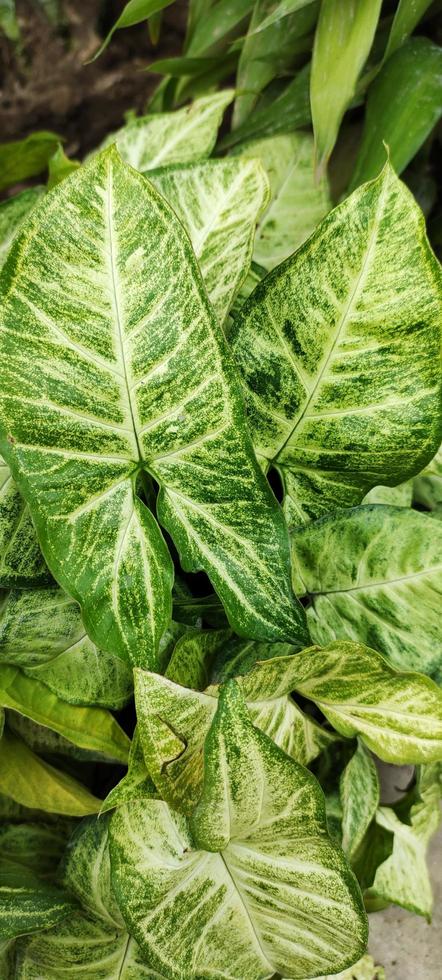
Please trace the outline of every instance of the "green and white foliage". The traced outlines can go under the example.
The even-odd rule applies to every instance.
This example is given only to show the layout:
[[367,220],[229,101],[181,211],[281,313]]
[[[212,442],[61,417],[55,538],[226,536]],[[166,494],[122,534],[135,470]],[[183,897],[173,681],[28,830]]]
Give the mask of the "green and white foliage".
[[40,549],[28,507],[21,495],[6,463],[0,455],[0,587],[6,589],[16,586],[27,588],[50,582],[51,578]]
[[298,524],[344,506],[357,504],[372,486],[398,483],[420,470],[440,444],[440,323],[442,306],[440,271],[426,239],[423,217],[412,196],[387,164],[378,178],[358,189],[324,219],[316,231],[294,256],[275,269],[257,287],[233,322],[232,349],[244,381],[250,426],[257,453],[266,468],[275,467],[282,479],[288,523]]
[[223,323],[237,293],[248,273],[252,256],[255,227],[258,217],[266,207],[269,197],[268,181],[259,160],[234,158],[227,160],[206,161],[187,166],[171,167],[148,175],[159,191],[167,200],[183,223],[189,235],[202,275],[209,298],[220,323]]
[[315,180],[313,163],[314,149],[312,137],[306,133],[294,133],[270,137],[250,142],[238,150],[242,158],[260,158],[270,181],[271,199],[268,207],[258,222],[253,255],[254,260],[269,271],[294,252],[312,233],[321,219],[327,214],[331,207],[327,178],[323,178],[319,183]]
[[292,555],[294,582],[297,593],[310,595],[311,605],[307,614],[311,635],[316,643],[326,644],[336,639],[349,639],[363,642],[381,652],[398,668],[418,670],[442,681],[442,660],[440,646],[440,605],[442,586],[442,527],[425,514],[399,507],[377,506],[363,506],[338,513],[306,526],[293,534]]
[[0,204],[0,267],[3,265],[12,242],[20,227],[26,217],[44,192],[44,187],[30,188],[8,199]]
[[42,683],[62,700],[74,705],[91,705],[120,709],[130,698],[132,690],[132,671],[121,659],[98,650],[86,633],[78,604],[58,588],[35,589],[25,591],[13,590],[3,595],[0,611],[0,663],[17,667],[30,678]]
[[66,772],[46,762],[30,749],[25,741],[5,729],[0,742],[0,791],[22,806],[64,816],[81,817],[99,811],[101,801],[96,797],[78,780]]
[[172,537],[186,571],[207,571],[237,632],[268,641],[307,639],[303,612],[290,591],[288,537],[280,510],[255,460],[246,428],[233,364],[208,302],[188,238],[170,207],[141,175],[126,167],[112,147],[67,178],[48,194],[15,242],[0,283],[4,299],[0,343],[2,353],[1,447],[31,511],[46,561],[59,583],[81,604],[86,630],[99,648],[141,665],[157,665],[159,642],[170,621],[173,565],[155,516],[137,495],[137,477],[145,469],[160,487],[157,508],[159,520]]
[[190,822],[161,801],[145,801],[119,808],[112,818],[110,832],[113,888],[126,924],[153,966],[171,980],[182,980],[186,977],[224,975],[250,980],[271,977],[275,971],[299,978],[345,967],[363,953],[366,942],[365,918],[359,890],[339,847],[330,840],[326,827],[324,799],[313,776],[288,757],[252,725],[236,682],[227,682],[205,746],[205,776],[203,794]]
[[370,955],[366,954],[348,969],[340,973],[329,976],[318,978],[318,980],[387,980],[383,967],[376,965],[374,960]]
[[128,763],[128,770],[119,783],[112,788],[106,797],[100,809],[100,815],[133,800],[139,800],[145,797],[149,799],[158,797],[157,790],[148,772],[137,728],[135,728],[132,740]]
[[123,160],[139,171],[143,172],[172,164],[182,164],[194,162],[208,157],[213,149],[224,112],[233,99],[234,94],[233,90],[224,90],[197,99],[191,105],[169,113],[157,113],[132,119],[117,132],[107,137],[101,148],[105,148],[115,142]]
[[364,497],[362,503],[366,505],[373,504],[383,504],[398,507],[411,507],[413,496],[413,481],[409,480],[395,487],[385,486],[378,486],[371,489]]
[[379,780],[375,763],[363,744],[359,742],[357,749],[342,773],[340,780],[340,797],[342,808],[342,846],[350,860],[354,856],[366,833],[371,822],[375,818],[380,796]]
[[435,456],[424,469],[415,478],[413,482],[413,494],[414,498],[419,504],[423,505],[432,511],[436,511],[442,507],[442,445]]

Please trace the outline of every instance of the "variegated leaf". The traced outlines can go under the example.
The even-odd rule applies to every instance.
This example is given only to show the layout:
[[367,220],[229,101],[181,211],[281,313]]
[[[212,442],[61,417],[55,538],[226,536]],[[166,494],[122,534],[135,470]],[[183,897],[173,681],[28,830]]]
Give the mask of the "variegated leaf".
[[440,623],[440,602],[442,590],[442,528],[426,515],[402,507],[365,506],[348,510],[309,525],[293,534],[292,549],[294,583],[298,593],[311,595],[312,604],[307,615],[314,642],[324,645],[336,639],[349,639],[362,642],[378,650],[400,669],[414,669],[442,681],[442,663]]
[[6,940],[46,929],[58,923],[75,910],[75,904],[67,893],[54,885],[42,882],[34,875],[19,868],[15,871],[11,869],[5,872],[0,869],[0,940]]
[[366,954],[348,969],[338,974],[329,975],[325,977],[316,978],[318,980],[388,980],[383,967],[375,964],[373,957],[368,954]]
[[350,860],[354,855],[363,839],[368,828],[375,816],[380,797],[379,780],[375,763],[371,756],[360,742],[357,749],[342,773],[340,780],[340,796],[342,807],[342,846]]
[[440,271],[426,239],[423,217],[410,193],[387,164],[378,179],[358,189],[324,219],[307,243],[259,284],[235,319],[232,330],[233,351],[243,377],[248,403],[249,422],[256,449],[266,468],[275,467],[282,480],[289,523],[296,524],[358,502],[373,485],[398,483],[417,472],[440,444],[440,324],[442,307]]
[[429,463],[415,478],[413,482],[413,494],[416,501],[433,511],[442,508],[442,445],[435,456]]
[[206,744],[204,792],[190,823],[161,801],[149,801],[120,808],[112,817],[110,830],[112,882],[126,924],[154,966],[172,980],[193,976],[225,976],[251,980],[270,977],[276,972],[299,978],[345,967],[363,952],[366,942],[365,918],[359,890],[341,851],[327,835],[324,798],[313,776],[292,760],[252,725],[235,681],[226,685]]
[[271,194],[270,204],[258,223],[253,254],[253,259],[269,271],[294,252],[312,233],[319,222],[332,207],[326,177],[319,183],[315,180],[313,163],[314,151],[313,139],[308,133],[294,133],[269,137],[254,141],[239,149],[242,158],[260,158],[269,178]]
[[235,297],[249,270],[252,255],[255,227],[258,216],[268,203],[269,193],[267,178],[259,161],[255,159],[244,160],[240,159],[206,161],[188,166],[168,168],[148,175],[156,187],[172,206],[188,232],[200,267],[206,289],[219,321],[223,323]]
[[136,727],[132,739],[127,772],[120,781],[108,793],[100,809],[100,816],[116,807],[127,803],[133,800],[139,800],[145,797],[149,799],[157,797],[156,787],[149,775],[146,765],[142,748]]
[[375,504],[382,504],[394,506],[410,507],[412,503],[413,489],[413,481],[409,480],[395,487],[383,486],[377,486],[371,489],[365,496],[362,502],[364,505]]
[[41,552],[28,506],[20,494],[7,465],[0,455],[0,587],[6,589],[16,586],[23,588],[50,582],[51,577]]
[[158,646],[171,617],[172,561],[155,517],[136,494],[138,476],[144,468],[160,486],[157,508],[159,519],[173,538],[186,571],[205,570],[211,578],[237,632],[268,640],[292,640],[306,634],[303,610],[295,601],[290,587],[288,541],[282,514],[256,463],[245,425],[233,364],[208,302],[186,232],[162,197],[141,175],[125,166],[112,146],[53,189],[25,226],[4,269],[0,286],[4,299],[0,337],[4,372],[0,410],[3,451],[31,511],[45,558],[57,581],[81,604],[86,630],[101,649],[142,665],[158,665]]
[[22,223],[44,192],[44,187],[34,187],[23,191],[15,196],[8,199],[0,204],[0,267],[2,266],[13,241]]
[[83,625],[79,605],[58,588],[47,588],[22,591],[13,590],[4,596],[0,611],[0,663],[18,667],[29,677],[43,683],[62,700],[75,705],[95,705],[120,709],[128,702],[132,691],[132,671],[120,658],[99,651],[87,635]]
[[178,163],[188,163],[203,159],[209,156],[215,144],[218,130],[225,110],[235,96],[233,90],[224,90],[198,98],[191,105],[169,113],[157,113],[132,119],[121,129],[107,137],[102,146],[103,148],[115,142],[123,159],[137,170],[144,172],[155,168]]
[[101,801],[95,797],[79,782],[71,776],[47,763],[34,754],[22,740],[5,731],[0,742],[0,791],[25,807],[68,816],[83,816],[99,811]]

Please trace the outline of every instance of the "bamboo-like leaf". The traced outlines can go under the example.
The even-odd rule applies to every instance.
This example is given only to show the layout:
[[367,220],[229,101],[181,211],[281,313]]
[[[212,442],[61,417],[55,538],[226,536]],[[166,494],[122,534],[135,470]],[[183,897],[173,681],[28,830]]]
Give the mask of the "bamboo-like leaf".
[[409,192],[387,164],[379,178],[358,190],[328,215],[301,249],[260,283],[233,322],[232,347],[246,387],[250,426],[256,449],[266,467],[274,466],[280,474],[285,492],[285,511],[292,524],[359,502],[372,485],[396,484],[417,472],[440,444],[440,363],[441,275],[426,238],[423,218]]
[[154,14],[172,4],[175,0],[128,0],[119,16],[108,33],[100,47],[91,60],[94,61],[103,52],[110,42],[115,31],[133,26],[146,20]]
[[383,967],[376,965],[372,956],[366,954],[348,969],[338,974],[330,975],[323,977],[317,978],[317,980],[387,980]]
[[350,186],[350,190],[379,174],[385,159],[385,144],[387,144],[391,161],[397,172],[401,172],[416,153],[442,115],[442,49],[426,38],[420,37],[410,39],[388,60],[369,89],[363,135]]
[[249,32],[250,35],[258,33],[279,22],[291,14],[317,1],[315,0],[280,0],[275,5],[273,2],[273,9],[254,29]]
[[358,889],[340,850],[327,835],[323,796],[313,776],[293,761],[252,725],[235,682],[226,685],[206,744],[204,794],[190,824],[160,800],[119,808],[112,818],[110,828],[112,884],[126,924],[154,966],[169,977],[225,975],[250,980],[280,972],[295,978],[345,967],[364,951],[366,940],[364,914]]
[[222,137],[218,146],[223,149],[231,147],[250,139],[263,138],[275,133],[287,133],[300,127],[308,125],[311,121],[311,116],[309,95],[310,65],[306,64],[294,77],[276,97],[268,105],[264,105],[253,110],[241,126]]
[[384,56],[385,60],[391,56],[404,42],[409,36],[422,18],[431,3],[431,0],[399,0],[389,35],[386,51]]
[[191,105],[169,113],[155,113],[133,119],[118,131],[107,137],[103,144],[103,148],[115,142],[123,159],[136,169],[144,172],[171,164],[183,164],[198,161],[209,156],[215,144],[218,130],[225,110],[235,96],[233,90],[223,90],[195,100]]
[[9,468],[0,455],[0,587],[6,589],[16,586],[20,588],[40,585],[51,581],[51,577],[41,552],[28,507],[18,490],[17,486],[11,475]]
[[26,190],[8,199],[0,204],[0,267],[3,265],[12,242],[22,223],[30,211],[41,197],[44,192],[44,187],[34,187]]
[[[172,537],[186,571],[207,571],[237,632],[267,640],[295,640],[298,634],[306,636],[303,611],[294,599],[289,583],[289,546],[282,514],[255,460],[245,425],[233,364],[209,305],[188,239],[177,218],[152,185],[122,163],[114,148],[108,149],[49,193],[18,239],[3,274],[3,325],[0,329],[4,371],[1,409],[2,449],[30,507],[45,558],[57,581],[81,604],[86,630],[101,649],[145,666],[158,664],[158,646],[171,617],[172,561],[154,515],[136,494],[136,478],[143,468],[159,483],[158,518]],[[42,263],[49,261],[52,273],[41,276]]]
[[328,185],[325,177],[319,184],[315,181],[313,171],[313,139],[308,133],[280,135],[250,142],[245,148],[239,148],[242,158],[260,158],[270,180],[271,200],[268,208],[258,222],[253,257],[256,262],[268,270],[272,269],[294,252],[310,235],[331,207]]
[[403,508],[380,506],[362,506],[309,525],[294,534],[292,551],[295,586],[300,594],[308,593],[313,600],[307,616],[314,642],[324,645],[336,639],[349,639],[363,642],[381,652],[398,668],[417,670],[442,681],[442,660],[440,646],[440,616],[442,529],[427,515]]
[[22,591],[13,590],[4,596],[0,610],[0,663],[18,667],[29,677],[43,683],[63,701],[76,705],[92,705],[120,709],[128,702],[132,691],[132,670],[119,658],[99,651],[87,635],[82,621],[79,605],[58,588],[47,588]]
[[342,773],[340,780],[340,796],[342,807],[342,846],[351,861],[362,841],[371,822],[375,817],[380,797],[379,781],[376,766],[372,758],[363,745],[359,743],[356,751]]
[[436,510],[442,506],[442,445],[435,456],[420,474],[416,476],[413,482],[413,492],[414,498],[418,503],[422,504],[431,510]]
[[42,683],[34,678],[27,677],[15,667],[1,665],[0,670],[0,705],[13,710],[60,734],[79,747],[100,753],[108,759],[127,764],[129,751],[130,741],[110,712],[98,707],[83,707],[73,706],[61,700]]
[[311,84],[311,97],[312,115],[315,137],[317,166],[319,173],[323,172],[335,144],[342,118],[354,96],[358,79],[371,48],[381,8],[381,0],[364,0],[360,2],[353,0],[322,0],[313,49]]
[[224,320],[240,287],[245,279],[251,263],[255,227],[258,217],[268,204],[269,192],[267,179],[259,160],[232,159],[206,162],[181,167],[168,168],[158,173],[152,172],[150,178],[178,215],[188,232],[198,261],[209,298],[221,324]]
[[77,780],[43,761],[28,748],[25,743],[6,731],[0,742],[0,791],[9,796],[18,803],[30,808],[42,809],[48,812],[77,817],[97,812],[100,807],[100,800],[95,797]]

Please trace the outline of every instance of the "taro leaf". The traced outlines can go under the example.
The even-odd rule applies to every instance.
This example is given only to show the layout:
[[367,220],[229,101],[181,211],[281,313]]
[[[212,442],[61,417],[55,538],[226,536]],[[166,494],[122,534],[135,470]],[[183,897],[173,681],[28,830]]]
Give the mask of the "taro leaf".
[[172,4],[175,0],[128,0],[123,10],[92,59],[92,61],[99,57],[108,45],[114,34],[117,30],[130,27],[140,23],[146,20],[154,14]]
[[0,455],[0,587],[5,589],[13,587],[25,588],[34,587],[51,581],[51,577],[41,552],[28,507],[21,495],[6,463]]
[[413,496],[416,501],[431,510],[435,510],[442,506],[442,445],[435,456],[425,468],[415,478],[413,482]]
[[426,853],[428,841],[438,828],[440,820],[440,803],[441,791],[439,766],[423,766],[418,783],[419,798],[411,807],[405,823],[401,821],[393,809],[381,806],[376,817],[380,826],[394,834],[393,854],[378,868],[372,888],[367,893],[367,903],[379,900],[401,906],[430,920],[432,908],[432,893],[426,859]]
[[115,142],[123,159],[137,170],[144,171],[173,164],[194,162],[209,156],[215,144],[218,130],[225,110],[232,100],[234,94],[232,90],[225,90],[196,99],[191,105],[169,113],[156,113],[133,119],[114,134],[110,134],[102,144],[103,148]]
[[269,191],[266,175],[258,160],[229,159],[231,160],[207,161],[188,166],[167,168],[149,175],[156,187],[167,200],[183,223],[191,240],[209,298],[222,325],[235,296],[247,275],[251,261],[256,220],[269,201]]
[[334,147],[343,116],[355,94],[357,81],[370,51],[377,26],[382,0],[339,0],[322,0],[313,49],[311,81],[311,99],[313,126],[315,135],[316,157],[318,172],[323,172]]
[[100,815],[133,800],[144,798],[155,798],[157,794],[156,788],[147,770],[141,745],[136,727],[132,740],[127,772],[117,785],[112,788],[106,797],[100,809]]
[[363,182],[376,176],[382,168],[385,158],[385,143],[388,147],[391,163],[399,174],[416,153],[441,116],[442,112],[442,49],[425,38],[412,38],[403,45],[386,63],[369,89],[363,135],[350,186],[350,191]]
[[[304,612],[290,590],[288,536],[281,511],[257,464],[243,419],[243,407],[231,358],[208,301],[188,237],[172,210],[149,182],[124,164],[112,146],[55,188],[41,204],[36,221],[31,215],[3,271],[3,325],[0,332],[3,351],[2,449],[32,513],[47,564],[63,588],[81,603],[87,633],[101,649],[142,665],[158,665],[158,645],[171,617],[172,561],[155,516],[136,495],[137,476],[144,468],[159,486],[158,518],[174,540],[185,571],[207,571],[237,632],[262,640],[294,640],[300,632],[306,637]],[[42,277],[42,262],[51,266]]]
[[293,657],[292,686],[301,694],[314,702],[337,731],[348,738],[360,734],[364,743],[384,761],[398,764],[426,762],[442,759],[442,691],[431,679],[414,672],[405,673],[394,670],[379,653],[356,643],[338,641],[323,649],[311,648]]
[[60,138],[55,133],[42,131],[34,133],[22,140],[0,144],[0,192],[8,187],[20,183],[30,177],[38,175],[47,168],[48,161],[58,146]]
[[254,110],[241,126],[224,136],[219,143],[219,147],[224,149],[250,139],[262,138],[275,133],[286,133],[310,123],[311,117],[309,95],[310,65],[305,65],[271,103]]
[[20,668],[27,676],[43,683],[62,700],[75,705],[93,705],[121,709],[129,700],[132,690],[132,671],[120,658],[100,652],[87,635],[83,625],[79,606],[58,588],[24,590],[13,590],[4,597],[0,612],[0,664],[10,664]]
[[199,56],[210,53],[215,54],[219,52],[224,59],[225,55],[225,42],[240,28],[254,6],[255,0],[218,0],[218,3],[210,4],[208,9],[203,9],[191,13],[189,28],[188,41],[185,52],[189,56]]
[[407,39],[421,19],[433,0],[399,0],[391,28],[385,53],[384,60],[390,57],[404,42]]
[[77,746],[100,754],[111,760],[127,764],[129,751],[130,741],[111,713],[100,707],[83,707],[73,706],[61,700],[42,683],[34,678],[26,677],[17,667],[1,665],[0,670],[0,706],[13,710],[60,734]]
[[371,822],[375,817],[380,798],[379,781],[376,766],[371,756],[362,743],[359,743],[355,753],[345,768],[340,779],[340,795],[342,807],[342,847],[351,861],[362,841]]
[[364,951],[366,940],[365,918],[359,891],[341,850],[328,837],[323,794],[313,776],[283,753],[251,723],[235,681],[225,685],[215,720],[206,742],[204,792],[190,824],[163,802],[154,800],[119,808],[112,818],[110,828],[112,884],[126,924],[154,966],[174,980],[181,977],[226,975],[251,980],[277,972],[300,978],[327,970],[340,970]]
[[246,388],[249,424],[257,452],[266,467],[274,466],[280,474],[285,492],[285,510],[290,523],[298,523],[357,502],[376,484],[397,484],[418,471],[440,444],[440,324],[442,304],[440,271],[426,239],[423,217],[410,193],[387,164],[378,179],[357,190],[323,220],[314,234],[295,255],[269,274],[256,288],[235,319],[232,331],[233,351]]
[[44,187],[34,187],[23,191],[1,203],[0,204],[0,267],[3,265],[12,242],[20,226],[31,210],[44,193]]
[[94,796],[79,782],[69,775],[45,762],[32,752],[24,742],[8,732],[4,732],[0,745],[0,791],[24,806],[68,816],[82,816],[99,811],[101,801]]
[[442,660],[440,646],[440,611],[442,552],[442,528],[427,515],[403,508],[386,506],[364,506],[346,511],[306,526],[295,533],[292,540],[294,584],[300,594],[307,593],[313,602],[307,614],[312,637],[316,643],[324,645],[336,639],[348,639],[360,641],[378,650],[400,669],[415,669],[442,682]]
[[190,812],[200,797],[203,774],[203,752],[204,740],[216,711],[219,692],[218,684],[211,684],[203,691],[190,690],[190,683],[201,680],[193,667],[186,682],[186,666],[192,659],[206,662],[201,672],[203,676],[212,657],[222,652],[225,665],[217,672],[221,682],[234,676],[244,696],[253,723],[270,737],[282,749],[300,763],[307,764],[336,739],[333,733],[322,727],[300,709],[290,696],[297,673],[297,655],[282,645],[273,645],[264,649],[262,644],[241,644],[234,638],[231,643],[220,633],[203,634],[185,639],[178,644],[169,668],[169,678],[139,670],[134,673],[139,736],[147,768],[163,798],[178,809]]
[[280,135],[251,142],[239,150],[243,158],[259,158],[269,176],[271,195],[271,203],[257,224],[253,259],[269,271],[290,255],[309,237],[319,222],[331,208],[327,180],[323,179],[318,186],[313,174],[313,139],[308,133]]
[[80,166],[80,162],[68,158],[64,152],[62,145],[60,143],[48,162],[48,181],[47,186],[48,190],[52,188],[62,181]]
[[277,24],[288,16],[303,8],[308,6],[315,2],[315,0],[279,0],[279,2],[272,4],[273,9],[254,29],[249,31],[249,36],[259,33],[271,26]]
[[409,480],[395,487],[383,486],[377,486],[372,488],[365,496],[362,502],[364,505],[375,504],[384,504],[399,507],[410,507],[412,503],[413,493],[413,482]]

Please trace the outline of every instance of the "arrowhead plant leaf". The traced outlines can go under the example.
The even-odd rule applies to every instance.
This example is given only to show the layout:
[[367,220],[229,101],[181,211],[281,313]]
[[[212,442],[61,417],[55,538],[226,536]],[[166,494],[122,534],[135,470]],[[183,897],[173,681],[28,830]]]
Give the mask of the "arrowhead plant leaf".
[[143,176],[126,167],[112,146],[57,186],[31,215],[10,254],[0,286],[4,301],[0,332],[4,374],[0,411],[3,452],[32,514],[46,562],[60,585],[81,604],[86,630],[100,648],[134,663],[156,665],[158,646],[171,618],[172,560],[156,519],[137,494],[137,478],[144,469],[159,485],[157,516],[176,544],[184,569],[209,573],[237,632],[268,640],[294,640],[299,633],[307,639],[303,610],[296,604],[290,588],[288,538],[281,512],[255,460],[242,416],[242,405],[233,366],[207,299],[187,236],[170,208]]
[[371,755],[360,741],[354,754],[342,773],[340,781],[340,796],[342,807],[342,847],[351,860],[360,845],[371,822],[375,818],[380,799],[380,793],[379,780],[375,763]]
[[0,586],[5,589],[14,587],[27,588],[50,582],[51,577],[42,555],[28,507],[20,493],[8,467],[0,456]]
[[427,242],[422,216],[411,195],[387,163],[378,179],[361,187],[329,214],[299,251],[264,278],[244,304],[233,325],[232,346],[246,392],[250,427],[257,452],[265,468],[276,468],[282,481],[289,524],[297,524],[358,502],[373,485],[399,483],[420,470],[440,445],[440,349],[441,285],[440,270]]

